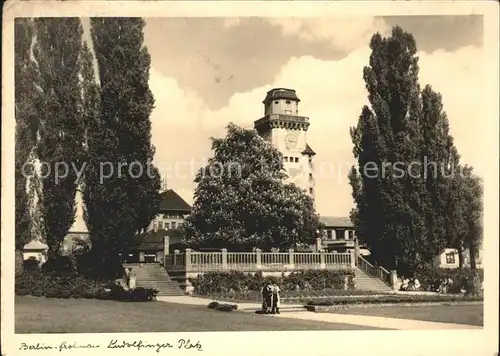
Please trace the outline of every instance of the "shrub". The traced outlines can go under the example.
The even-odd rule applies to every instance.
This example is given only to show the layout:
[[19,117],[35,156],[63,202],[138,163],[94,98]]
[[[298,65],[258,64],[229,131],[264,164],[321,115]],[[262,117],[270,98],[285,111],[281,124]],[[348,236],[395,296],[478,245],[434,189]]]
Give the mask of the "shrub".
[[150,288],[145,288],[139,287],[132,289],[128,290],[122,289],[124,288],[117,284],[115,288],[111,289],[110,294],[110,299],[122,301],[127,302],[141,302],[152,301],[158,295],[158,290]]
[[121,285],[114,283],[105,284],[97,281],[80,276],[59,276],[55,274],[42,274],[38,276],[27,274],[26,273],[16,278],[15,285],[15,291],[16,295],[21,295],[44,296],[48,298],[76,298],[99,299],[108,299],[122,301],[131,301],[135,302],[150,301],[154,299],[158,293],[157,289],[141,288],[137,288],[130,290],[125,290]]
[[[417,272],[415,276],[419,281],[423,290],[430,291],[437,291],[442,282],[450,280],[451,282],[448,286],[448,293],[460,293],[462,289],[464,289],[469,292],[473,289],[473,279],[474,281],[473,271],[469,268],[446,269],[446,268],[435,267],[431,265],[425,265]],[[484,281],[484,273],[483,269],[477,269],[480,281]]]
[[38,274],[41,272],[40,263],[35,257],[30,257],[30,258],[23,261],[23,265],[24,269],[25,272],[31,274]]
[[237,271],[223,272],[208,272],[189,279],[193,287],[195,293],[199,295],[210,295],[219,294],[230,295],[243,294],[246,292],[259,292],[265,281],[276,282],[284,292],[289,291],[306,290],[320,290],[331,289],[336,290],[353,289],[354,285],[354,272],[350,270],[306,270],[293,272],[286,277],[283,273],[281,277],[263,277],[262,272],[253,273],[246,273]]
[[59,276],[55,274],[46,274],[34,275],[26,273],[16,278],[15,285],[15,293],[18,295],[44,296],[50,298],[105,298],[107,294],[105,290],[104,285],[98,282],[81,277],[69,276]]
[[54,274],[63,276],[64,275],[69,275],[73,273],[75,269],[71,260],[68,256],[58,256],[51,258],[43,264],[41,269],[43,273],[49,274]]
[[220,311],[229,312],[237,310],[237,305],[235,304],[230,304],[224,303],[222,304],[215,301],[210,303],[209,303],[207,307],[211,309],[217,310]]

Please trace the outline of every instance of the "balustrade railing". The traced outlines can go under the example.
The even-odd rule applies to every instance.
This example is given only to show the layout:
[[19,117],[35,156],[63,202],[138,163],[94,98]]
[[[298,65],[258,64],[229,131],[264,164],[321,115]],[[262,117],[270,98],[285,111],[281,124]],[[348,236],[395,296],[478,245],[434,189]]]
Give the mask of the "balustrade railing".
[[358,256],[357,263],[357,267],[365,273],[371,277],[379,278],[381,280],[385,283],[391,286],[391,274],[388,270],[381,266],[375,266],[373,265],[361,256]]
[[187,271],[196,272],[229,270],[252,271],[257,271],[261,270],[270,271],[276,271],[306,269],[332,269],[351,268],[355,266],[354,253],[335,253],[317,252],[307,253],[301,252],[297,253],[292,250],[285,252],[262,252],[258,250],[254,252],[227,252],[225,249],[220,252],[199,252],[188,249],[183,253],[177,251],[165,257],[165,268],[168,270]]

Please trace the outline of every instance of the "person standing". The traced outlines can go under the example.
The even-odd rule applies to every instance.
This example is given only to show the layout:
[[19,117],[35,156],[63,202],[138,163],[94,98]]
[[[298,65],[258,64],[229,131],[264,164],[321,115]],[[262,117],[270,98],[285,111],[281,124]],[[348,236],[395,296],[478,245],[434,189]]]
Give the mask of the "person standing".
[[274,314],[280,314],[279,308],[280,306],[280,293],[281,291],[279,287],[276,283],[273,283],[271,291],[272,291],[272,304],[271,313]]
[[272,288],[271,284],[268,280],[264,285],[261,290],[262,302],[262,310],[267,313],[271,313],[272,303]]

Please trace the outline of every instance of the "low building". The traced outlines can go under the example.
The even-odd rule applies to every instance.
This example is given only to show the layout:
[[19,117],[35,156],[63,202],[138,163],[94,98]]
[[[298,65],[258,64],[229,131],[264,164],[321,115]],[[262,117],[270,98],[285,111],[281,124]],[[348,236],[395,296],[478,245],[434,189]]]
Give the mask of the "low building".
[[349,217],[340,217],[320,216],[320,222],[324,225],[323,230],[323,236],[319,239],[317,248],[330,252],[344,253],[357,249],[357,239],[354,226]]
[[33,240],[24,246],[23,251],[23,259],[25,260],[32,259],[36,259],[41,264],[43,264],[47,259],[47,254],[48,246],[44,243],[38,240]]
[[[452,269],[460,267],[460,254],[458,250],[453,248],[446,248],[444,252],[437,258],[437,263],[439,267]],[[483,268],[483,252],[481,248],[476,255],[476,268]],[[466,249],[463,254],[463,259],[464,257],[463,263],[464,267],[470,267],[470,258],[469,251],[470,250]]]
[[159,212],[147,228],[146,232],[153,231],[175,229],[181,226],[185,219],[191,212],[191,206],[172,189],[168,189],[161,193],[162,197],[162,203],[161,201]]
[[[162,262],[164,251],[168,252],[169,250],[180,249],[184,249],[181,236],[179,236],[178,230],[184,222],[186,217],[191,213],[191,206],[172,189],[168,189],[161,193],[162,197],[159,212],[149,225],[145,232],[137,235],[129,245],[122,258],[123,262],[128,263],[151,263]],[[165,236],[169,236],[167,246],[165,246]]]

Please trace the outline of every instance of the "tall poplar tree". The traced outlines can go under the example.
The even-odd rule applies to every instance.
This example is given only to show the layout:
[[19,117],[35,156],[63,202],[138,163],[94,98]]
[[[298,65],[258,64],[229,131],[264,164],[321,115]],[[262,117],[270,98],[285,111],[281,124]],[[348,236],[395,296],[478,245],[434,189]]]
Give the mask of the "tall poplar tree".
[[82,163],[83,137],[84,127],[82,116],[82,102],[80,74],[80,61],[83,29],[79,18],[36,18],[35,22],[36,28],[36,41],[34,47],[34,55],[39,69],[41,94],[39,108],[40,128],[39,132],[38,157],[41,164],[41,179],[43,191],[42,198],[43,202],[42,215],[44,233],[48,247],[49,260],[56,257],[64,239],[75,220],[76,209],[75,200],[76,191],[78,186],[77,173]]
[[397,268],[403,273],[426,258],[418,247],[426,240],[427,231],[423,215],[425,195],[421,167],[411,163],[420,161],[419,143],[421,139],[421,134],[418,126],[422,110],[419,98],[420,90],[418,82],[418,61],[415,41],[411,34],[404,32],[400,27],[394,27],[391,38],[383,38],[377,33],[372,37],[370,45],[372,52],[370,59],[370,66],[365,67],[363,73],[367,88],[370,105],[363,108],[357,127],[351,129],[351,135],[354,145],[354,155],[359,165],[350,172],[350,179],[357,208],[352,214],[360,240],[368,245],[376,262],[387,268]]
[[32,19],[20,18],[15,20],[15,118],[16,122],[15,141],[15,239],[16,261],[16,275],[22,271],[23,261],[23,248],[34,236],[32,205],[34,198],[28,177],[35,178],[34,161],[39,121],[36,104],[39,93],[37,86],[38,76],[36,65],[31,56],[31,49],[34,37],[34,28]]
[[120,264],[120,255],[126,245],[138,231],[148,225],[157,212],[161,199],[159,192],[160,182],[158,171],[152,164],[154,149],[151,143],[151,128],[150,115],[154,105],[154,99],[148,83],[149,79],[150,56],[144,44],[144,20],[140,18],[91,18],[91,29],[94,51],[98,66],[100,92],[99,125],[89,127],[88,138],[88,149],[93,157],[87,170],[90,174],[86,179],[84,192],[86,221],[91,235],[92,250],[101,269],[101,277],[108,271],[111,278],[113,273],[120,273],[117,269]]
[[440,94],[435,92],[427,85],[421,92],[418,80],[418,63],[416,43],[412,35],[395,26],[389,38],[382,38],[378,33],[373,36],[370,45],[372,52],[369,66],[363,69],[370,105],[363,108],[357,126],[351,129],[351,135],[354,146],[353,153],[358,162],[349,175],[356,207],[351,214],[361,241],[367,244],[376,263],[388,268],[394,268],[404,275],[411,275],[422,264],[432,262],[449,245],[463,250],[464,245],[471,246],[472,250],[478,249],[481,196],[480,182],[471,174],[461,175],[460,157],[449,132],[449,125]]

